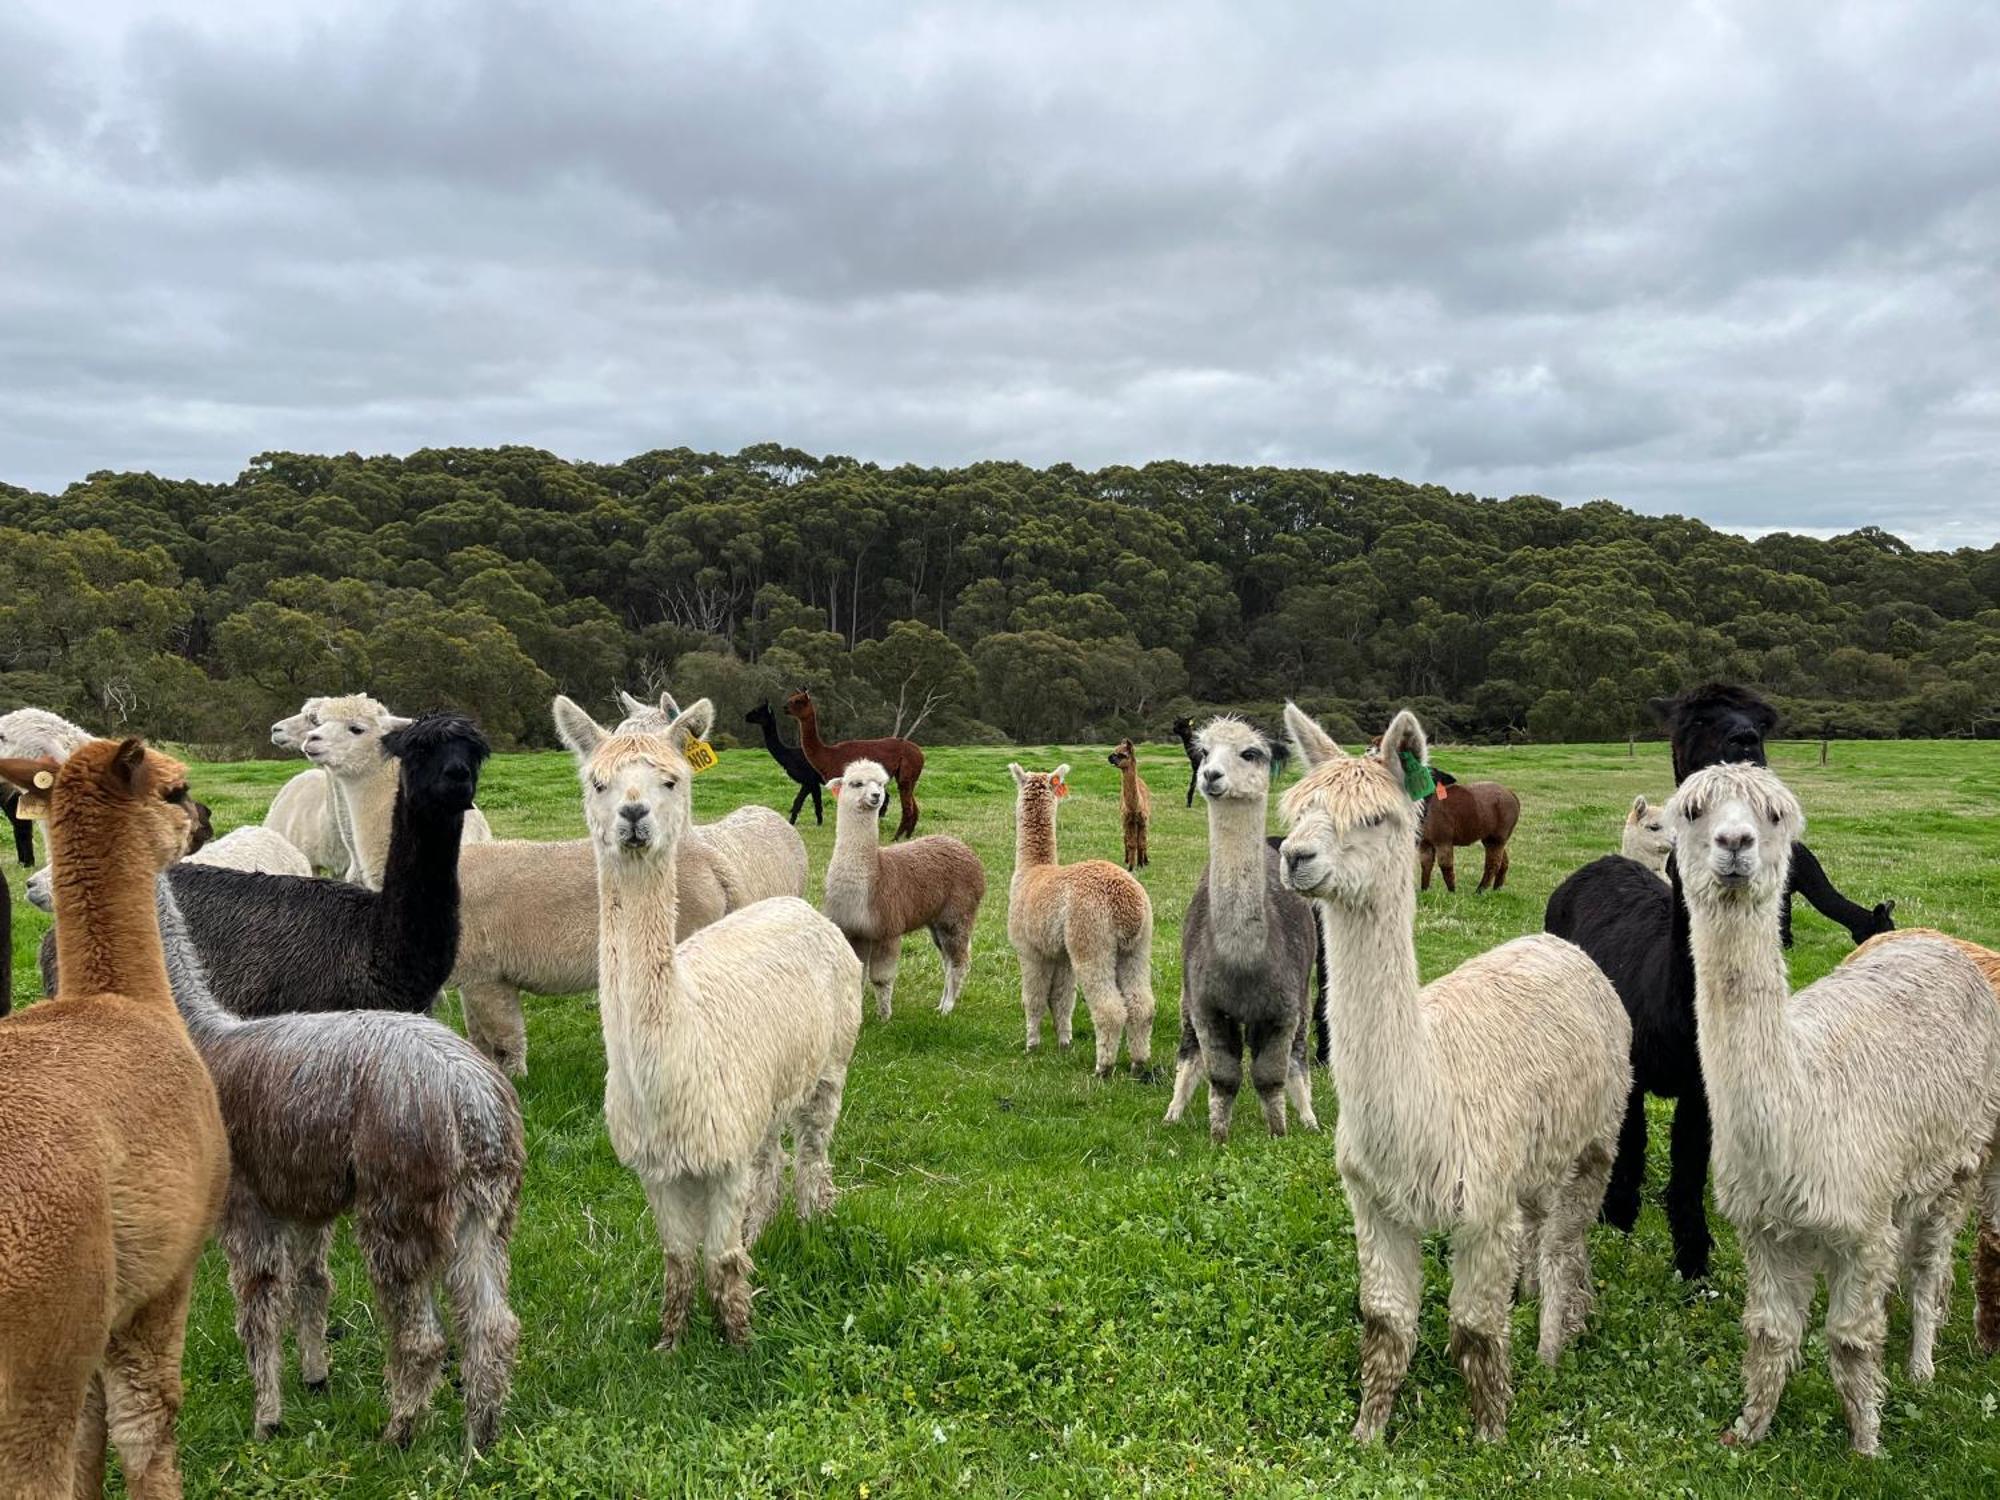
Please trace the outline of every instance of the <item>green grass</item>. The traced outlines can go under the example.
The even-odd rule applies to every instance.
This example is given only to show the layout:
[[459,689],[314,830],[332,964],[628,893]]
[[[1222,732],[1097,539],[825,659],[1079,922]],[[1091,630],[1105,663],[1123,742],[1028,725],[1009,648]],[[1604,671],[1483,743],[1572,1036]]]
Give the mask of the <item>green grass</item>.
[[[1166,1087],[1091,1080],[1087,1012],[1074,1051],[1023,1057],[1017,967],[1003,937],[1013,798],[1005,764],[1071,762],[1077,790],[1062,811],[1065,857],[1118,857],[1116,778],[1101,748],[930,751],[921,831],[957,833],[982,853],[992,878],[968,988],[955,1015],[937,1016],[938,961],[921,937],[909,942],[892,1023],[866,1023],[833,1147],[843,1196],[832,1218],[808,1228],[781,1217],[758,1246],[757,1344],[745,1354],[724,1346],[703,1312],[678,1352],[656,1355],[658,1248],[637,1183],[613,1158],[601,1123],[602,1051],[589,997],[531,999],[527,1183],[512,1264],[523,1346],[503,1441],[468,1471],[459,1462],[458,1404],[448,1389],[409,1452],[382,1448],[381,1346],[361,1269],[342,1239],[332,1395],[308,1397],[287,1369],[287,1434],[265,1445],[249,1441],[251,1398],[219,1255],[204,1260],[188,1342],[181,1442],[189,1494],[391,1496],[423,1494],[1200,1494],[1963,1495],[2000,1493],[2000,1369],[1973,1354],[1965,1278],[1929,1391],[1903,1379],[1901,1309],[1894,1315],[1882,1461],[1852,1460],[1816,1333],[1764,1446],[1729,1454],[1714,1439],[1737,1410],[1742,1263],[1724,1226],[1711,1287],[1690,1291],[1674,1278],[1663,1218],[1651,1202],[1632,1240],[1600,1227],[1591,1239],[1601,1299],[1592,1327],[1554,1373],[1534,1363],[1532,1307],[1515,1314],[1516,1403],[1506,1446],[1478,1447],[1446,1345],[1441,1245],[1430,1246],[1420,1346],[1385,1449],[1351,1446],[1359,1333],[1351,1229],[1326,1135],[1269,1140],[1249,1108],[1226,1149],[1211,1149],[1202,1123],[1162,1127]],[[1841,888],[1864,902],[1895,895],[1902,921],[1998,939],[2000,766],[1989,747],[1957,744],[1840,743],[1822,770],[1814,746],[1782,745],[1774,762],[1806,802],[1813,843]],[[1461,775],[1503,777],[1523,798],[1509,887],[1497,896],[1431,891],[1419,904],[1419,951],[1427,979],[1499,941],[1535,929],[1554,881],[1615,843],[1631,795],[1670,788],[1663,746],[1448,751],[1439,758]],[[1182,809],[1186,765],[1173,747],[1153,747],[1146,762],[1158,805],[1146,882],[1157,908],[1155,1054],[1172,1054],[1180,918],[1206,850],[1203,814]],[[502,836],[574,837],[581,808],[566,756],[521,754],[491,763],[480,800]],[[695,793],[705,819],[750,799],[789,805],[792,786],[759,751],[727,753]],[[200,766],[194,782],[224,828],[255,818],[294,764]],[[1839,961],[1846,937],[1800,904],[1792,971],[1802,985]],[[29,998],[40,916],[16,904],[16,1001]],[[828,826],[804,826],[817,884],[832,846]],[[1330,1082],[1314,1083],[1322,1119],[1335,1115]]]

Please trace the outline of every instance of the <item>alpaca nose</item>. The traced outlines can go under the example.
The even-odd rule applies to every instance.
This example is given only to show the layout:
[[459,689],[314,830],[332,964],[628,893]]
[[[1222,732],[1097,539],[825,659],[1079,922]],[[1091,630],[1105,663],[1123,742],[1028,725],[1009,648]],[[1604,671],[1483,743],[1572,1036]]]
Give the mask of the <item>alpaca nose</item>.
[[1753,830],[1746,828],[1732,828],[1718,831],[1714,836],[1714,841],[1717,848],[1729,854],[1740,854],[1748,850],[1755,842],[1756,836]]
[[650,809],[649,803],[641,802],[630,802],[621,806],[619,810],[620,817],[635,826],[648,816]]
[[1204,769],[1203,776],[1203,789],[1212,792],[1221,786],[1224,780],[1223,773],[1218,769]]
[[1299,870],[1309,862],[1313,856],[1310,851],[1294,849],[1285,849],[1280,852],[1287,872],[1295,876]]

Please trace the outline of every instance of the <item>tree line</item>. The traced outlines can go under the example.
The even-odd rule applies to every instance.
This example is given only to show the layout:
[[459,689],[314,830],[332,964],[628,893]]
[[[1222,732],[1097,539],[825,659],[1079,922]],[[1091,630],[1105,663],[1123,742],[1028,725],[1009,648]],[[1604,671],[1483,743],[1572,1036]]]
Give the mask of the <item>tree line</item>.
[[606,700],[615,684],[715,697],[726,734],[758,700],[810,686],[833,734],[1038,742],[1154,735],[1199,703],[1268,714],[1290,695],[1351,735],[1409,703],[1441,737],[1470,740],[1605,740],[1652,731],[1645,700],[1707,678],[1737,679],[1767,691],[1797,734],[1960,736],[2000,732],[2000,547],[1924,553],[1873,527],[1826,540],[1781,532],[1750,540],[1681,516],[1644,517],[1604,500],[1570,508],[1536,495],[1489,500],[1378,476],[1230,465],[889,467],[762,444],[733,455],[662,449],[613,464],[569,462],[530,448],[423,450],[401,458],[264,453],[227,484],[98,471],[56,497],[0,483],[0,699],[52,708],[107,732],[128,727],[225,755],[264,750],[266,725],[312,694],[367,689],[404,711],[449,704],[477,714],[500,745],[547,746],[552,693]]

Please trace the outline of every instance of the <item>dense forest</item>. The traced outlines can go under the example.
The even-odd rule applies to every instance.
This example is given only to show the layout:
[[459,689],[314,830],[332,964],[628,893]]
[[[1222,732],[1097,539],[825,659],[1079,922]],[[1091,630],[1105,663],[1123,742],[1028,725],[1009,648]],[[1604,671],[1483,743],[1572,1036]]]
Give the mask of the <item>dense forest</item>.
[[1408,702],[1450,739],[1610,740],[1649,731],[1646,698],[1713,676],[1755,683],[1782,705],[1792,734],[1956,736],[2000,732],[2000,548],[1925,554],[1874,528],[1827,540],[1778,533],[1752,541],[1679,516],[1645,517],[1604,501],[1571,508],[1533,495],[1494,501],[1367,475],[1165,462],[1092,471],[991,462],[955,469],[882,466],[763,445],[729,457],[675,448],[612,464],[570,463],[533,449],[425,450],[403,458],[264,454],[223,485],[100,471],[55,497],[0,484],[0,700],[49,706],[103,731],[131,727],[221,754],[263,750],[264,726],[311,694],[368,689],[405,711],[447,704],[477,713],[501,745],[550,744],[548,699],[560,689],[603,708],[615,684],[714,696],[725,736],[757,700],[809,685],[832,732],[1040,742],[1157,733],[1193,703],[1263,710],[1289,694],[1355,729]]

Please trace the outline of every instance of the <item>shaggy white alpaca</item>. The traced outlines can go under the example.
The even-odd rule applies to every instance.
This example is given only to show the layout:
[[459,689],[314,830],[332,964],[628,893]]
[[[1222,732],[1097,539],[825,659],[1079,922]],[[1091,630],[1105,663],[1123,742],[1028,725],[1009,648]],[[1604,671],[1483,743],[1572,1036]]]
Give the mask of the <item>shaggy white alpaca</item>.
[[566,697],[555,700],[557,731],[578,757],[600,893],[600,1009],[607,1061],[606,1119],[614,1150],[645,1186],[665,1252],[661,1345],[677,1342],[691,1307],[697,1246],[705,1260],[708,1290],[728,1339],[741,1345],[750,1335],[750,1247],[777,1205],[783,1189],[783,1133],[789,1128],[797,1143],[793,1191],[801,1218],[824,1210],[834,1197],[827,1149],[861,1019],[862,965],[837,927],[803,901],[789,896],[756,902],[676,944],[677,845],[684,836],[692,775],[681,747],[709,729],[713,707],[700,699],[659,734],[609,734]]
[[[360,879],[351,832],[345,827],[345,809],[328,772],[312,768],[291,778],[278,792],[267,810],[264,823],[299,848],[317,870],[358,884]],[[299,712],[271,724],[270,737],[274,747],[301,751],[306,735],[319,724],[323,712],[357,712],[376,717],[386,716],[386,707],[364,694],[345,697],[316,697],[307,699]]]
[[[340,804],[340,827],[352,844],[353,860],[349,878],[374,890],[380,890],[389,849],[391,822],[400,778],[396,761],[381,750],[384,735],[413,721],[385,712],[377,701],[358,695],[349,698],[320,700],[316,721],[299,743],[307,759],[330,776],[333,794]],[[485,817],[475,809],[465,814],[462,845],[491,842],[493,835]]]
[[1623,825],[1620,854],[1645,866],[1664,879],[1668,858],[1674,847],[1672,834],[1668,826],[1665,805],[1649,802],[1645,795],[1637,795]]
[[1281,848],[1284,882],[1318,902],[1327,958],[1332,1071],[1339,1100],[1335,1155],[1355,1224],[1363,1318],[1362,1397],[1354,1437],[1372,1442],[1385,1428],[1414,1347],[1422,1280],[1421,1237],[1438,1229],[1452,1232],[1451,1351],[1466,1380],[1477,1433],[1487,1440],[1503,1437],[1511,1394],[1509,1321],[1517,1274],[1541,1292],[1539,1356],[1551,1364],[1586,1321],[1593,1299],[1586,1234],[1603,1198],[1631,1080],[1629,1021],[1611,984],[1578,947],[1545,934],[1520,938],[1472,959],[1420,990],[1413,930],[1416,898],[1410,859],[1419,816],[1399,769],[1403,750],[1427,760],[1426,738],[1412,713],[1400,712],[1384,734],[1381,758],[1351,757],[1294,705],[1286,705],[1286,727],[1308,771],[1282,798],[1289,833]]
[[[305,856],[274,831],[263,826],[245,826],[214,839],[195,852],[183,857],[183,862],[264,873],[309,877],[314,873]],[[53,914],[52,866],[46,865],[31,876],[25,887],[25,900],[39,909]]]
[[91,732],[52,712],[36,708],[22,708],[0,716],[0,757],[29,759],[46,758],[65,761],[78,746],[93,737]]
[[1746,1264],[1744,1409],[1724,1442],[1753,1443],[1765,1435],[1799,1350],[1819,1271],[1827,1274],[1827,1358],[1857,1452],[1878,1452],[1886,1296],[1904,1265],[1911,1322],[1910,1374],[1920,1383],[1932,1377],[1934,1332],[1948,1304],[1954,1241],[1976,1183],[1986,1229],[2000,1229],[2000,1007],[1976,964],[1948,940],[1910,935],[1860,954],[1797,994],[1790,994],[1778,923],[1794,845],[1805,829],[1799,802],[1767,768],[1726,763],[1689,775],[1669,803],[1696,973],[1697,1040],[1713,1123],[1712,1161],[1717,1205],[1737,1229]]

